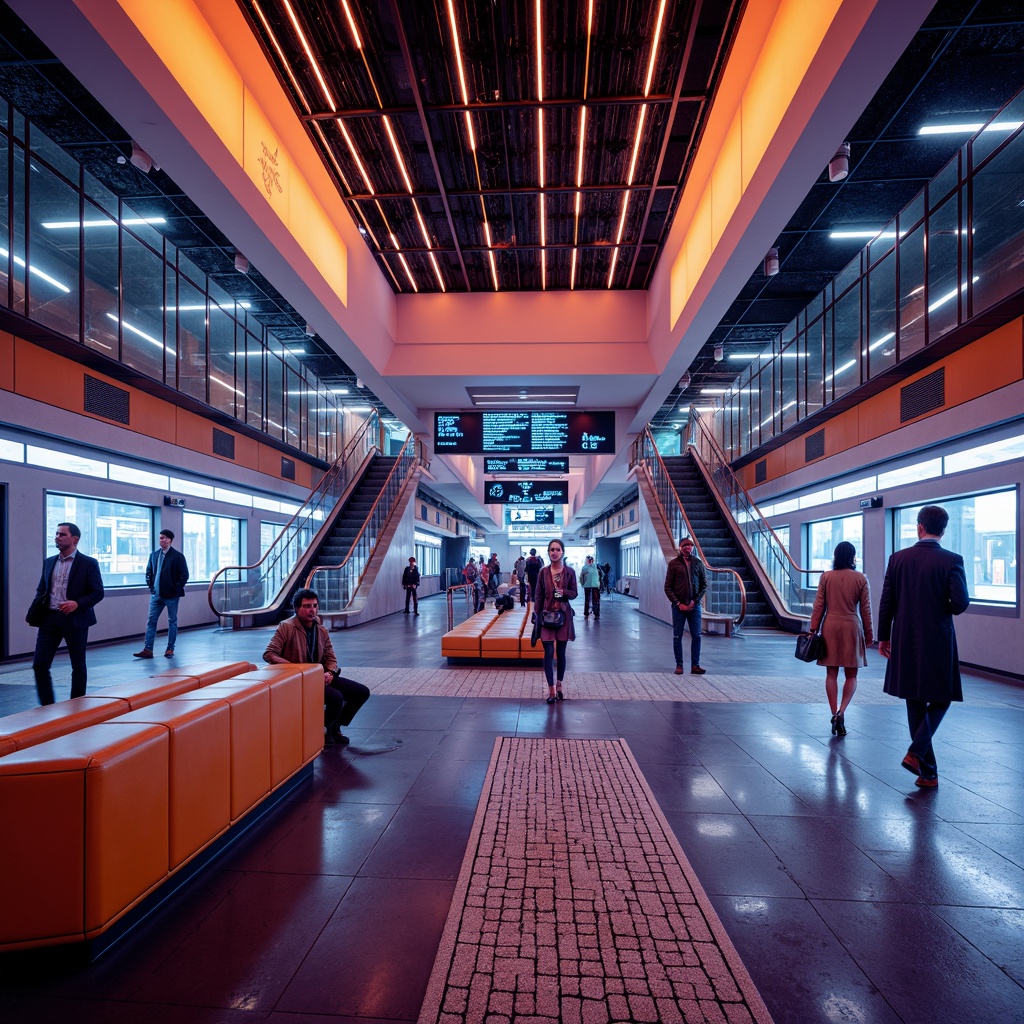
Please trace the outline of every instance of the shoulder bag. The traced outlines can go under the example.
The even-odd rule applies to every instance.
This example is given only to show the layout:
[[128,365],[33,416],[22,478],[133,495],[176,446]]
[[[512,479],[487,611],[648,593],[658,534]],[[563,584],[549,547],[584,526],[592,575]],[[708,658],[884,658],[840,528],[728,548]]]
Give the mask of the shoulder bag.
[[797,659],[808,663],[817,661],[825,656],[826,650],[821,628],[828,611],[827,592],[827,584],[825,590],[825,609],[817,631],[812,632],[800,633],[797,637],[794,655]]

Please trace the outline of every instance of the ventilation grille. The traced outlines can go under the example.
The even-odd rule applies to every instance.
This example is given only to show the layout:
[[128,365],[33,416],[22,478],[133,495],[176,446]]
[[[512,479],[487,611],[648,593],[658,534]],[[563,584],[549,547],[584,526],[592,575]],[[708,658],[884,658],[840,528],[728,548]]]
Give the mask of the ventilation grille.
[[900,421],[905,422],[940,408],[945,404],[944,367],[940,368],[920,379],[902,388],[900,394]]
[[281,477],[288,480],[294,481],[296,477],[296,463],[290,459],[282,457],[281,462]]
[[85,374],[84,379],[84,411],[126,425],[130,423],[130,392]]
[[235,437],[231,434],[213,427],[213,454],[233,460],[235,457]]
[[767,476],[766,460],[763,459],[755,464],[755,483],[765,483]]
[[805,439],[805,461],[809,462],[815,459],[823,457],[825,453],[825,433],[824,428],[815,433],[807,436]]

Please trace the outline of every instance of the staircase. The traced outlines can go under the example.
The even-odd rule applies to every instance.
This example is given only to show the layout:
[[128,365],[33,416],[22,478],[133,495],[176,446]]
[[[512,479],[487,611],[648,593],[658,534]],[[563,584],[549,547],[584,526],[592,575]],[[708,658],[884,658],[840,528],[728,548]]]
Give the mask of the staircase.
[[743,628],[778,628],[779,624],[756,577],[743,555],[693,459],[693,455],[689,453],[683,456],[664,457],[663,462],[689,521],[700,549],[707,563],[720,568],[733,568],[740,574],[746,590],[747,606]]
[[[396,462],[396,457],[376,456],[351,495],[330,533],[308,566],[309,572],[320,566],[338,566],[344,561],[365,524]],[[336,594],[331,591],[339,585],[339,579],[329,574],[318,574],[313,585],[318,590],[320,608],[338,609],[348,602],[349,595]]]

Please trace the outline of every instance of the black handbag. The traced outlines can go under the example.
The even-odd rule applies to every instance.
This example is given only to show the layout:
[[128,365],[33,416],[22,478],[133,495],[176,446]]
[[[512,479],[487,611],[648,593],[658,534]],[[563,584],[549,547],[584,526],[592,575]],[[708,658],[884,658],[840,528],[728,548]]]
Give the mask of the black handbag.
[[795,657],[799,660],[810,663],[818,660],[825,655],[825,647],[822,635],[818,632],[808,632],[799,634],[796,641]]
[[565,612],[560,608],[555,610],[545,610],[541,612],[541,626],[545,628],[554,629],[559,629],[564,626],[566,621]]
[[48,610],[48,594],[44,594],[33,598],[27,613],[25,620],[30,626],[38,628],[42,626],[46,621]]

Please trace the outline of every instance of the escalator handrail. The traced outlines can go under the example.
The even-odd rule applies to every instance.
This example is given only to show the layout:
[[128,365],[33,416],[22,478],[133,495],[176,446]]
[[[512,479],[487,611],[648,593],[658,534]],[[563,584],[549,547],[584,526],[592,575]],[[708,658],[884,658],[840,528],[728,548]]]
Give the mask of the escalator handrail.
[[[341,472],[359,442],[363,441],[372,424],[379,430],[378,414],[376,410],[364,421],[362,426],[335,461],[325,472],[296,511],[282,527],[274,541],[257,562],[250,565],[231,565],[222,567],[215,573],[208,586],[207,595],[208,604],[214,615],[218,617],[234,614],[255,614],[268,608],[252,609],[237,613],[218,611],[214,603],[214,587],[219,577],[233,571],[241,573],[258,569],[274,552],[276,546],[312,502],[315,497],[325,491],[325,486],[329,480],[333,481]],[[379,447],[375,445],[368,450],[367,458],[379,453]]]

